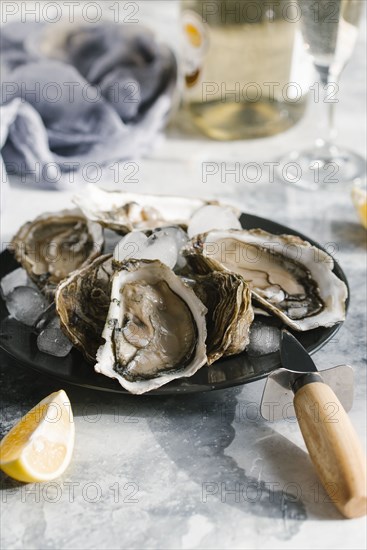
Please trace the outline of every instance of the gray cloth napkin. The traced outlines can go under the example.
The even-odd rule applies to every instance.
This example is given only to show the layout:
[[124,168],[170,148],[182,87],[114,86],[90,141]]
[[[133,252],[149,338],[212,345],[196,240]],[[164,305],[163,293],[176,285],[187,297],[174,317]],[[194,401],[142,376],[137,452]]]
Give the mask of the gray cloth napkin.
[[[176,61],[171,51],[165,46],[157,43],[152,33],[144,27],[104,23],[91,26],[69,26],[11,24],[4,27],[1,40],[1,62],[2,76],[0,113],[2,125],[0,147],[7,172],[27,177],[27,182],[44,187],[63,188],[70,179],[57,176],[81,169],[90,162],[104,166],[116,161],[139,157],[148,152],[165,123],[170,109],[177,76]],[[7,179],[3,173],[2,182]]]

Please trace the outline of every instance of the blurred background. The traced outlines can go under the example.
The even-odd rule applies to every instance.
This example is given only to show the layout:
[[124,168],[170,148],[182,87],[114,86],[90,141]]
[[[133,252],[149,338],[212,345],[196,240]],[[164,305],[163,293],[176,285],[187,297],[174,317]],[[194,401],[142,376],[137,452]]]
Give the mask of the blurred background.
[[[200,187],[204,195],[221,183],[228,184],[220,191],[229,196],[239,184],[245,195],[247,188],[284,180],[283,173],[263,163],[277,163],[291,153],[312,147],[316,138],[325,138],[329,106],[334,105],[335,127],[339,132],[339,141],[363,157],[366,147],[365,115],[365,50],[366,34],[365,1],[355,0],[321,4],[321,13],[307,12],[308,2],[283,0],[268,10],[266,2],[185,0],[120,2],[84,2],[2,2],[2,79],[2,102],[6,104],[19,97],[33,104],[46,126],[47,136],[37,136],[38,150],[26,149],[23,156],[15,154],[10,131],[3,155],[10,174],[20,172],[30,159],[47,165],[54,160],[61,170],[46,169],[35,179],[28,169],[27,185],[67,189],[75,185],[68,173],[76,173],[76,180],[129,188],[148,185],[150,190],[175,192],[171,179],[176,161],[184,163],[187,192]],[[290,175],[288,183],[299,183],[307,175],[316,185],[333,178],[333,167],[323,173],[302,166],[302,178]],[[321,53],[321,65],[333,66],[327,86],[320,79],[317,63]],[[166,162],[154,184],[156,161]],[[105,104],[112,106],[124,123],[123,128],[112,111],[106,112]],[[357,175],[365,180],[365,167],[358,166]],[[223,170],[207,163],[227,162]],[[88,96],[87,84],[99,89]],[[60,63],[67,64],[68,72],[59,72]],[[87,165],[83,176],[81,166],[73,167],[73,162]],[[314,40],[324,32],[324,44]],[[336,176],[337,182],[343,185],[347,179]],[[154,159],[153,164],[141,161],[146,157]],[[139,169],[139,178],[128,176]],[[99,164],[94,170],[91,160]],[[182,175],[174,169],[176,179]]]

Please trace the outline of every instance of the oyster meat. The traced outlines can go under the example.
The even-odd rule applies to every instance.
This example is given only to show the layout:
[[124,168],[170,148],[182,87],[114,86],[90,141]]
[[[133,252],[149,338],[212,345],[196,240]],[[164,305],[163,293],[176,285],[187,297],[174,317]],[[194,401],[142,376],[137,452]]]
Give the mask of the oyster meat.
[[102,335],[105,341],[98,351],[95,370],[109,377],[116,378],[123,387],[135,394],[141,394],[161,386],[175,379],[192,375],[207,362],[205,339],[207,335],[205,319],[206,309],[198,297],[170,268],[156,260],[131,260],[118,265],[112,279],[111,300],[105,327]]
[[50,213],[46,213],[27,223],[22,226],[12,240],[10,247],[14,252],[16,258],[39,288],[46,293],[53,293],[58,283],[66,277],[73,271],[81,267],[101,254],[103,243],[103,229],[97,224],[89,223],[79,209],[73,209]]
[[298,237],[290,235],[274,235],[259,229],[237,230],[211,231],[193,238],[185,248],[184,252],[192,269],[199,273],[206,272],[208,267],[214,270],[222,269],[241,275],[250,287],[254,300],[263,308],[277,316],[286,324],[295,330],[304,331],[323,326],[331,326],[345,319],[346,301],[348,294],[347,287],[333,272],[334,263],[332,257],[325,252]]
[[110,304],[111,280],[113,271],[112,254],[101,256],[80,270],[74,272],[57,287],[55,298],[56,309],[59,316],[62,329],[76,347],[81,350],[87,359],[94,363],[99,346],[103,343],[102,334]]
[[118,191],[106,191],[91,184],[83,188],[83,194],[74,196],[73,201],[82,211],[89,220],[100,223],[104,227],[115,230],[123,235],[135,229],[141,230],[174,225],[181,225],[186,226],[192,214],[209,202],[203,200],[184,197],[137,194]]

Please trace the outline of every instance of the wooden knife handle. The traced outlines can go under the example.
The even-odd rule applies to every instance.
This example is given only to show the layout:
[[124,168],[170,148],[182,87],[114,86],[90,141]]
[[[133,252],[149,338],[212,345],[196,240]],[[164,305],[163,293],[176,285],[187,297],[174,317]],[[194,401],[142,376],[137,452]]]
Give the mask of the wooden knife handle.
[[352,518],[363,516],[367,514],[367,492],[366,459],[357,435],[348,416],[337,397],[329,386],[322,382],[312,382],[304,385],[296,392],[294,399],[294,406],[301,431],[309,453],[321,481],[330,498],[345,517]]

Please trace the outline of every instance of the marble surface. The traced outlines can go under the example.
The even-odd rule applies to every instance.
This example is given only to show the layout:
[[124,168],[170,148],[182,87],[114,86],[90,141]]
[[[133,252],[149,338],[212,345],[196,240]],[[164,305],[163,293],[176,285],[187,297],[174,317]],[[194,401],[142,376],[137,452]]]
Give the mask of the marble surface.
[[[54,483],[22,485],[1,474],[1,549],[171,549],[175,548],[276,549],[361,549],[366,547],[365,519],[343,520],[320,485],[307,453],[297,424],[292,421],[266,422],[259,417],[259,405],[264,381],[241,387],[201,395],[162,398],[119,396],[63,385],[70,398],[75,416],[76,442],[72,464],[61,478]],[[343,363],[351,363],[355,372],[355,399],[350,417],[362,441],[366,446],[366,232],[359,224],[350,197],[350,190],[342,185],[315,193],[308,193],[277,183],[268,183],[266,174],[257,184],[228,176],[221,182],[221,172],[203,182],[203,162],[242,163],[272,161],[293,146],[311,142],[314,134],[314,106],[310,106],[308,114],[298,126],[283,135],[253,142],[215,143],[201,138],[189,139],[172,126],[166,138],[148,160],[136,161],[136,182],[125,181],[124,188],[143,191],[218,197],[236,202],[241,209],[291,226],[315,239],[330,250],[346,272],[351,288],[351,304],[347,320],[339,332],[314,358],[320,369]],[[340,141],[363,153],[366,147],[365,114],[365,34],[362,30],[355,56],[346,69],[342,79],[337,121],[340,132]],[[1,432],[2,437],[22,415],[47,394],[60,388],[59,383],[18,367],[2,353],[0,373],[3,398]],[[13,182],[2,217],[2,248],[21,223],[45,210],[56,210],[69,205],[72,192],[56,193],[30,189],[20,182]],[[107,173],[103,183],[116,188]]]

